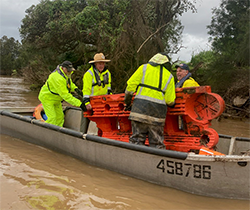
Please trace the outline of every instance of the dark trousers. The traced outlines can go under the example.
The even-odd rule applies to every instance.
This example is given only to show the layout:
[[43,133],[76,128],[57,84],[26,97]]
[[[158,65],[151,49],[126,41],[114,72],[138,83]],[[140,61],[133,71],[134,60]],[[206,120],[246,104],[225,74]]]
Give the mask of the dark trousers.
[[146,138],[148,136],[149,143],[150,147],[155,147],[160,149],[164,149],[166,148],[163,142],[164,142],[164,128],[163,126],[159,126],[147,124],[136,121],[131,121],[132,129],[133,134],[131,136],[129,142],[134,144],[143,145],[145,144]]

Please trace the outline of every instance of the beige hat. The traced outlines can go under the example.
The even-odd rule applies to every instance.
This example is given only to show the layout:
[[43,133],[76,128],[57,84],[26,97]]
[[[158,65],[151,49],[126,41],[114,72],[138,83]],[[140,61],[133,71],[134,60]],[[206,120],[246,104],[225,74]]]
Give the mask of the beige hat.
[[89,62],[89,63],[104,62],[110,62],[110,60],[105,60],[105,57],[103,53],[97,53],[96,55],[95,53],[94,60],[90,61]]

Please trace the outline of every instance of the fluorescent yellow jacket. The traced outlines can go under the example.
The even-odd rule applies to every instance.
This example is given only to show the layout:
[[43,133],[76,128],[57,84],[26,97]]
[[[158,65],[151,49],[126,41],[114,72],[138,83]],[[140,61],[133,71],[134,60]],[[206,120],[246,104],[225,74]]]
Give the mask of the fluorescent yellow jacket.
[[38,97],[41,102],[44,103],[61,103],[62,100],[64,100],[70,104],[74,106],[80,107],[81,103],[81,101],[73,96],[70,92],[72,92],[78,87],[72,82],[71,78],[67,77],[67,76],[60,67],[59,67],[50,74],[46,82],[41,89]]
[[183,84],[182,88],[187,87],[201,86],[191,77],[189,77]]
[[136,90],[136,95],[132,105],[132,109],[130,115],[128,119],[154,125],[164,126],[167,110],[167,105],[174,106],[176,96],[175,91],[174,77],[166,68],[161,65],[153,66],[149,64],[145,64],[140,66],[127,82],[126,94],[133,94]]
[[107,68],[105,71],[105,69],[100,73],[98,70],[94,69],[93,64],[90,69],[84,74],[83,81],[83,93],[84,97],[85,105],[89,104],[89,98],[90,96],[105,95],[110,93],[111,91],[111,74]]
[[199,84],[190,76],[192,75],[190,72],[179,81],[177,81],[177,83],[175,85],[176,88],[192,87],[199,86]]

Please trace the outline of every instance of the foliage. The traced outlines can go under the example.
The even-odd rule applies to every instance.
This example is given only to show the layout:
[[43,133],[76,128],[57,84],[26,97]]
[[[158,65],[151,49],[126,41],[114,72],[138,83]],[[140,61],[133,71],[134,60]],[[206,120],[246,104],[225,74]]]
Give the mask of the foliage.
[[[155,53],[164,51],[170,54],[177,51],[180,41],[180,37],[183,28],[177,16],[190,9],[194,12],[195,8],[191,0],[164,0],[160,1],[148,0],[58,0],[51,1],[47,0],[41,0],[40,4],[33,6],[26,10],[27,14],[23,20],[20,30],[23,46],[21,56],[22,60],[27,62],[25,66],[31,69],[38,68],[33,64],[38,62],[42,65],[39,71],[46,72],[45,68],[49,68],[49,72],[53,70],[55,66],[65,60],[70,60],[76,66],[80,66],[81,74],[79,73],[78,80],[89,67],[88,61],[92,59],[95,53],[102,52],[111,60],[108,67],[112,74],[113,82],[112,86],[115,92],[120,92],[124,91],[126,81],[136,68],[143,63],[147,62]],[[82,84],[76,84],[81,87]],[[41,82],[41,80],[35,82]]]
[[1,75],[11,75],[13,70],[19,67],[19,65],[17,61],[17,59],[19,55],[20,43],[12,37],[10,38],[6,37],[8,36],[3,36],[0,40],[0,47],[1,45],[0,52],[0,59],[1,63],[0,67]]
[[215,62],[216,58],[216,57],[213,51],[201,51],[201,52],[195,55],[193,55],[189,64],[190,70],[191,68],[192,75],[200,85],[211,85],[211,76],[212,74],[210,72],[211,65]]
[[[229,71],[228,67],[222,65],[220,62],[221,57],[220,57],[213,51],[203,51],[195,55],[193,55],[189,64],[190,68],[191,69],[194,67],[199,65],[199,68],[194,71],[191,70],[191,71],[193,76],[200,85],[208,85],[213,87],[213,91],[218,92],[219,92],[224,89],[225,82],[229,82],[228,77],[229,76],[231,75],[227,75],[228,69]],[[222,69],[227,70],[225,73]],[[225,80],[220,78],[228,78]]]
[[250,33],[250,1],[228,0],[222,0],[219,8],[213,8],[213,15],[211,23],[208,27],[209,31],[207,32],[211,35],[210,40],[212,42],[212,46],[214,57],[212,61],[204,72],[204,77],[210,85],[223,95],[227,92],[227,87],[232,86],[236,87],[236,83],[242,83],[242,78],[246,78],[245,82],[248,83],[248,78],[250,78],[249,69],[248,67],[250,63],[249,59],[250,53],[249,43]]
[[210,40],[212,43],[213,50],[226,59],[226,62],[229,62],[233,65],[240,66],[249,65],[249,14],[249,4],[250,6],[249,0],[222,0],[219,8],[213,8],[213,16],[211,21],[211,25],[207,27],[209,29],[208,34],[211,35]]
[[140,65],[147,62],[153,55],[159,52],[165,52],[169,54],[173,53],[178,48],[176,47],[179,43],[180,37],[183,28],[176,16],[182,14],[190,5],[190,9],[194,9],[188,1],[155,1],[149,0],[145,2],[144,0],[131,0],[126,14],[128,14],[126,21],[123,26],[124,29],[121,34],[119,39],[117,40],[117,44],[112,60],[112,65],[117,68],[118,74],[115,75],[115,79],[119,81],[116,86],[118,90],[124,91],[127,80],[138,67]]
[[[211,25],[208,26],[208,33],[211,35],[210,40],[212,43],[212,51],[205,51],[193,56],[190,62],[191,66],[197,66],[199,63],[201,67],[194,73],[195,77],[201,85],[210,85],[213,89],[213,91],[225,96],[231,94],[227,91],[229,86],[234,88],[230,90],[245,90],[249,89],[249,15],[249,1],[243,0],[240,1],[236,0],[222,0],[219,8],[213,8],[213,16],[211,21]],[[249,95],[249,91],[245,92],[238,92],[239,96],[245,97],[244,93]]]
[[[210,40],[212,43],[212,49],[211,56],[206,56],[200,57],[201,55],[192,56],[192,62],[197,62],[197,59],[204,61],[202,69],[204,69],[203,74],[204,81],[213,88],[213,92],[219,93],[223,98],[226,104],[226,108],[225,113],[230,116],[243,117],[249,117],[249,108],[250,110],[249,101],[249,62],[249,6],[249,0],[222,0],[219,8],[213,10],[213,16],[210,27],[208,26],[210,36]],[[236,98],[244,99],[248,99],[241,107],[235,106],[234,102]]]
[[42,0],[41,3],[36,6],[33,6],[26,10],[27,15],[25,17],[22,21],[20,32],[23,44],[29,54],[34,56],[30,57],[34,59],[38,56],[46,63],[58,63],[59,60],[65,60],[67,59],[73,62],[77,61],[78,57],[75,52],[76,49],[79,44],[78,37],[79,39],[79,34],[73,22],[74,17],[86,6],[85,0],[72,0],[64,1],[58,0],[52,1],[46,0]]
[[248,10],[246,15],[242,18],[244,19],[241,21],[245,23],[241,25],[242,29],[243,32],[245,33],[241,34],[241,41],[239,45],[239,52],[236,56],[237,61],[242,64],[245,65],[249,66],[250,64],[250,58],[249,60],[250,52],[250,11]]

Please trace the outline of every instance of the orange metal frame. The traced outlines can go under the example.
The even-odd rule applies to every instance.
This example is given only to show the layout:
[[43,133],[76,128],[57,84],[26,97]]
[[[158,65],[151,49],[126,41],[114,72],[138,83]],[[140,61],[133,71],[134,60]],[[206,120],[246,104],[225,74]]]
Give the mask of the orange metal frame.
[[[219,137],[216,131],[211,128],[211,120],[216,118],[224,111],[225,105],[224,100],[217,94],[211,92],[211,86],[199,86],[201,87],[179,88],[176,89],[176,103],[174,108],[168,108],[164,130],[164,142],[166,146],[166,149],[187,152],[198,150],[205,145],[208,149],[213,149],[216,145],[218,143]],[[129,142],[129,138],[132,133],[130,120],[128,118],[131,111],[124,111],[124,93],[121,94],[105,95],[90,97],[90,102],[93,109],[90,111],[84,112],[84,116],[95,122],[99,130],[98,135],[103,137],[125,142]],[[148,139],[145,143],[148,144]]]

